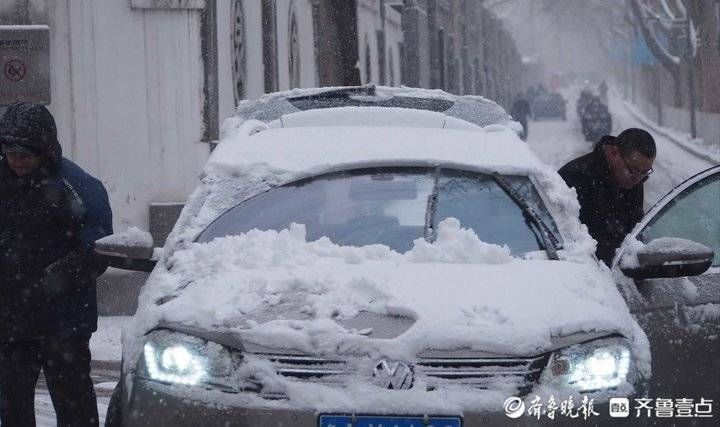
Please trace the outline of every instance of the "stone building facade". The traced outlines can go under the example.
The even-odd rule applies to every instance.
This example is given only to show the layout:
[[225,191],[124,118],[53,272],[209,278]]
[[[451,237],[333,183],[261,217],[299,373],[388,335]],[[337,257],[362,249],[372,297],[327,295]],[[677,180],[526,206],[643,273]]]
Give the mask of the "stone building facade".
[[0,25],[46,24],[50,32],[50,81],[52,100],[48,106],[57,119],[60,140],[66,155],[106,183],[115,213],[115,227],[120,230],[130,226],[149,227],[160,241],[168,227],[167,222],[196,185],[199,172],[219,134],[219,128],[240,100],[255,98],[267,92],[302,87],[374,83],[439,88],[457,94],[482,94],[507,107],[515,86],[519,85],[520,59],[512,39],[499,21],[476,0],[6,0],[0,7]]
[[[459,94],[482,94],[507,106],[513,86],[517,84],[520,65],[514,43],[499,21],[474,0],[7,0],[0,4],[0,25],[46,25],[49,29],[49,67],[51,100],[48,106],[56,118],[64,154],[104,182],[110,196],[116,231],[132,226],[150,230],[158,246],[162,245],[185,200],[198,183],[198,176],[217,139],[223,119],[230,117],[239,100],[256,98],[267,92],[303,87],[375,83],[439,88]],[[98,286],[100,314],[133,314],[144,276],[111,269],[102,278],[113,286]]]

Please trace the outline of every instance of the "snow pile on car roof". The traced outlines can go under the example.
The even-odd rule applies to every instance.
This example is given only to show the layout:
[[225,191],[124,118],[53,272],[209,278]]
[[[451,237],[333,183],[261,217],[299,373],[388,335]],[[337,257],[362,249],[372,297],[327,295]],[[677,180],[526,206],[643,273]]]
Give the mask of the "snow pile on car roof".
[[397,162],[413,163],[419,165],[465,166],[470,169],[509,174],[526,174],[543,166],[537,158],[512,130],[501,126],[496,126],[482,130],[430,129],[409,127],[325,126],[320,127],[278,128],[256,131],[260,125],[255,122],[244,122],[224,139],[217,147],[206,164],[205,175],[237,175],[251,171],[262,173],[272,173],[279,171],[308,175],[344,167],[382,165]]
[[405,108],[371,107],[340,107],[338,108],[320,109],[305,111],[284,115],[279,119],[268,124],[270,128],[283,127],[281,128],[316,126],[322,127],[333,126],[365,126],[376,127],[380,126],[397,128],[410,127],[449,129],[480,130],[480,127],[467,121],[459,119],[437,112],[422,110],[413,110]]
[[302,111],[292,103],[293,99],[304,98],[326,95],[332,92],[342,92],[352,99],[363,100],[372,106],[372,100],[379,101],[393,97],[445,101],[449,104],[449,109],[442,111],[446,115],[461,119],[479,126],[498,124],[514,127],[519,126],[504,109],[495,102],[481,96],[465,95],[461,96],[448,93],[438,89],[429,89],[402,87],[389,87],[369,85],[364,87],[339,87],[303,88],[269,94],[263,96],[256,100],[244,100],[239,103],[234,119],[239,121],[256,120],[267,122],[279,119],[283,115]]

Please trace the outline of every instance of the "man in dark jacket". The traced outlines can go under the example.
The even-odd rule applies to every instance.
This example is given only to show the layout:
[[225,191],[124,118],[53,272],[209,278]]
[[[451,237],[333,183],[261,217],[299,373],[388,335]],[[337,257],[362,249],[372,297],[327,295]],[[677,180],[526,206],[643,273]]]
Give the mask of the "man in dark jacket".
[[34,425],[34,392],[39,373],[43,370],[60,426],[75,426],[98,425],[96,400],[90,374],[89,336],[97,329],[97,317],[95,279],[107,267],[98,263],[92,252],[94,240],[112,232],[112,219],[105,189],[102,184],[62,157],[54,120],[48,110],[40,104],[16,103],[8,108],[0,120],[0,146],[3,158],[0,162],[0,421],[3,426]]
[[569,187],[575,188],[580,206],[580,221],[588,227],[589,234],[597,241],[596,256],[608,265],[610,265],[617,249],[626,236],[643,217],[643,183],[652,172],[652,167],[656,154],[654,138],[646,131],[630,127],[615,137],[608,135],[603,136],[592,152],[571,161],[560,169],[559,173]]

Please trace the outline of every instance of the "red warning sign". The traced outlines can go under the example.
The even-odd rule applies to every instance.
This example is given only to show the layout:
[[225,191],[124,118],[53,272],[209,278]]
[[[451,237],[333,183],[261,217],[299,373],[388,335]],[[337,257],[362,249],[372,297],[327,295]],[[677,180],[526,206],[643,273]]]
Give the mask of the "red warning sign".
[[16,59],[8,61],[5,65],[4,70],[5,77],[9,80],[16,82],[23,80],[26,75],[27,71],[25,64],[21,61]]

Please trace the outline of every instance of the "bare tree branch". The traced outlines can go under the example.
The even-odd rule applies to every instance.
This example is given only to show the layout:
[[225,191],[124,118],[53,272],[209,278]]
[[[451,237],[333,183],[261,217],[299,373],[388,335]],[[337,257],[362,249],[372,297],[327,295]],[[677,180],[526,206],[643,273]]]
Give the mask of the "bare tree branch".
[[665,12],[670,19],[676,19],[666,0],[660,0],[660,2]]
[[662,65],[665,68],[673,75],[678,75],[680,70],[680,58],[670,54],[664,46],[660,43],[651,27],[651,19],[646,16],[643,12],[643,7],[639,4],[638,0],[626,0],[635,17],[635,20],[641,31],[643,37],[649,49]]

